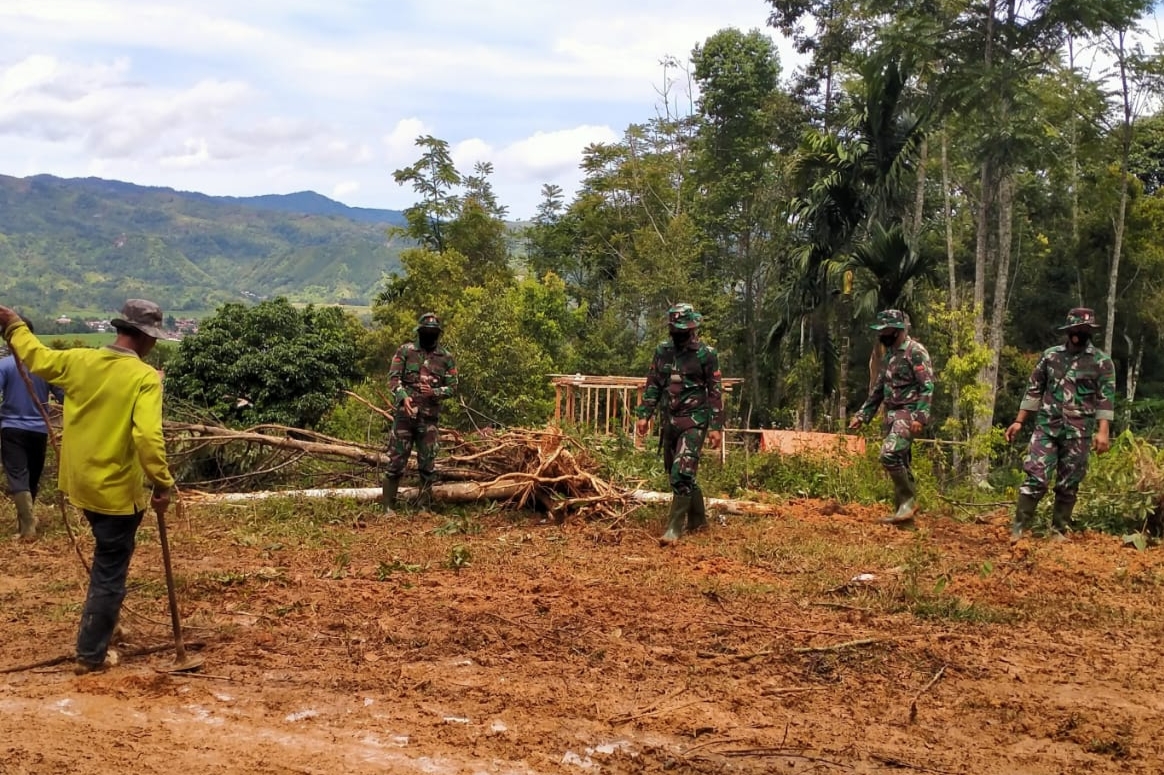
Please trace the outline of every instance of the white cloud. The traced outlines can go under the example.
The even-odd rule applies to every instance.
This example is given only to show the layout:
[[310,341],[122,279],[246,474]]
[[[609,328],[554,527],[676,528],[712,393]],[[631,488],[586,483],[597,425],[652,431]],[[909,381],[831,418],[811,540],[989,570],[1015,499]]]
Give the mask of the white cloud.
[[200,166],[209,162],[211,158],[206,138],[189,138],[183,144],[183,152],[162,156],[158,162],[162,167],[171,167],[186,168]]
[[0,173],[100,174],[146,184],[241,195],[313,189],[355,199],[354,205],[401,208],[411,203],[414,192],[393,182],[391,172],[417,159],[416,138],[428,134],[448,140],[458,167],[468,172],[476,160],[493,161],[497,191],[516,217],[532,214],[541,182],[555,182],[570,192],[578,182],[581,151],[590,142],[614,142],[627,124],[653,116],[665,54],[685,60],[694,45],[724,26],[761,27],[768,12],[763,0],[590,0],[586,4],[559,0],[398,0],[389,3],[349,0],[0,0]]
[[360,182],[353,180],[346,180],[337,184],[332,188],[331,197],[342,202],[349,194],[353,194],[360,189]]

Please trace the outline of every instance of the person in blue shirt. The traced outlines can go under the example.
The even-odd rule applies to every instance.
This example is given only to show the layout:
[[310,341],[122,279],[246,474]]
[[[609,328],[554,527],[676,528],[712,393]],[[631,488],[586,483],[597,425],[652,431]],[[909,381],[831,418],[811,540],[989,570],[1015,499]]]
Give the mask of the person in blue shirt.
[[[65,397],[61,389],[48,385],[44,380],[25,371],[36,394],[35,401],[13,355],[0,359],[0,457],[7,479],[9,490],[16,507],[20,540],[31,541],[37,539],[37,524],[33,507],[44,465],[48,438],[48,429],[37,403],[46,406],[50,393],[61,403]],[[33,324],[24,318],[30,330]]]

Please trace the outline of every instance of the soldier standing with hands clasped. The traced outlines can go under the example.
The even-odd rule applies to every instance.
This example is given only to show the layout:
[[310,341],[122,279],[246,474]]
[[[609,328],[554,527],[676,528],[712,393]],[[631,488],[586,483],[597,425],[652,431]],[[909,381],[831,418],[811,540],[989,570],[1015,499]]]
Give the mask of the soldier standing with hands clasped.
[[438,343],[443,330],[440,319],[434,313],[424,313],[419,319],[416,329],[417,341],[404,343],[393,356],[389,372],[389,385],[395,404],[387,470],[383,485],[383,508],[388,515],[394,512],[400,483],[414,444],[417,449],[417,464],[420,481],[420,506],[425,507],[431,504],[432,485],[435,477],[435,462],[438,450],[440,402],[455,395],[458,381],[456,365],[452,355]]
[[866,400],[849,424],[849,429],[854,430],[871,420],[880,405],[884,404],[886,436],[880,450],[880,462],[894,483],[895,513],[881,520],[882,524],[899,524],[909,522],[917,513],[916,492],[911,467],[912,440],[920,434],[928,423],[934,387],[934,378],[931,360],[926,348],[908,335],[906,317],[902,311],[890,309],[879,312],[875,323],[870,326],[886,349],[878,376]]
[[1037,505],[1047,490],[1051,469],[1056,471],[1055,499],[1052,514],[1052,537],[1063,541],[1076,501],[1078,487],[1086,476],[1091,448],[1102,454],[1110,449],[1110,424],[1114,417],[1115,379],[1114,364],[1108,355],[1093,346],[1090,338],[1099,327],[1092,309],[1075,307],[1068,313],[1066,323],[1058,329],[1066,333],[1068,341],[1045,351],[1033,371],[1016,419],[1005,431],[1006,440],[1011,443],[1022,430],[1024,422],[1034,413],[1036,418],[1023,467],[1026,477],[1020,489],[1012,526],[1011,541],[1016,541],[1031,527]]
[[637,417],[636,430],[639,435],[645,435],[657,406],[663,408],[663,417],[660,421],[661,444],[673,494],[667,529],[659,542],[665,546],[677,541],[684,531],[699,530],[707,525],[705,502],[696,478],[704,437],[711,449],[718,449],[722,441],[723,416],[722,381],[716,350],[698,339],[697,329],[702,317],[690,304],[677,304],[668,310],[670,338],[657,347],[647,375],[642,402],[634,411]]

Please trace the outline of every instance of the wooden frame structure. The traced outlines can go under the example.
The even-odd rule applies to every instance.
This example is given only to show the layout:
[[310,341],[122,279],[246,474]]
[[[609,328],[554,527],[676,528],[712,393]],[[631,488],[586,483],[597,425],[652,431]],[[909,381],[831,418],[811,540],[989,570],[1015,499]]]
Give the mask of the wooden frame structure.
[[[616,431],[635,437],[635,423],[634,410],[641,401],[645,386],[645,377],[574,375],[553,374],[549,376],[555,388],[555,400],[554,423],[560,425],[565,422],[588,426],[601,433],[609,434]],[[723,378],[725,413],[729,398],[735,386],[744,382],[739,378]]]

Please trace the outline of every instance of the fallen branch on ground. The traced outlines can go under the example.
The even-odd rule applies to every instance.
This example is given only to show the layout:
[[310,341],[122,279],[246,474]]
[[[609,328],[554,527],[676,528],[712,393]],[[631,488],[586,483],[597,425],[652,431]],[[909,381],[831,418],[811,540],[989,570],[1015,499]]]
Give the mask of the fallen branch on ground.
[[[55,666],[76,659],[76,654],[66,654],[31,663],[4,668],[0,668],[0,674],[8,674]],[[120,650],[120,656],[124,658],[137,657],[174,649],[173,642],[144,647]],[[183,643],[186,649],[195,650],[202,648],[206,643],[199,641]]]
[[943,665],[930,680],[913,698],[910,705],[909,718],[909,723],[912,724],[916,720],[917,712],[917,703],[918,699],[933,687],[940,679],[944,673],[947,665]]
[[864,638],[835,644],[827,646],[813,647],[799,647],[794,649],[794,653],[814,653],[833,652],[853,648],[876,644],[882,642],[882,639],[874,638]]

